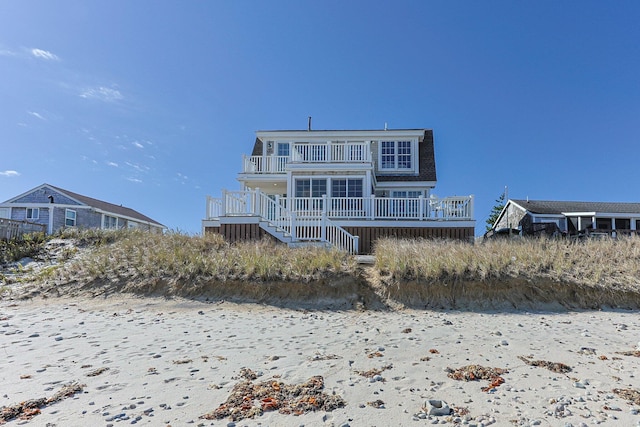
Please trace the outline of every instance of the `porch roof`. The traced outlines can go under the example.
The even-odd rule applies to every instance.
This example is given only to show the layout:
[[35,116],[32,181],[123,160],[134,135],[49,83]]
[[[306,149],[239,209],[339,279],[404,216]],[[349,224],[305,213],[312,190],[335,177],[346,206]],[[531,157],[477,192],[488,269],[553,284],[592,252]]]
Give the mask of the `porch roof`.
[[559,214],[576,213],[593,212],[597,214],[607,213],[630,214],[636,214],[640,216],[640,203],[614,202],[593,202],[571,201],[557,201],[529,200],[511,199],[511,201],[529,212],[536,214]]

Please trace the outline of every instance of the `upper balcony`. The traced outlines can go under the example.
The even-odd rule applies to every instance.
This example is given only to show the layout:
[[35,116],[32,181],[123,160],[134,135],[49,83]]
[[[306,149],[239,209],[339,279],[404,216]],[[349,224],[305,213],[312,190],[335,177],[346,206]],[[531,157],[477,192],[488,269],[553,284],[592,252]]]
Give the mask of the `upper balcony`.
[[287,164],[321,164],[338,163],[345,164],[350,163],[363,164],[372,163],[372,158],[370,144],[367,140],[367,142],[337,142],[315,143],[294,143],[290,145],[291,150],[289,155],[285,155],[243,156],[243,169],[242,173],[261,174],[285,174]]

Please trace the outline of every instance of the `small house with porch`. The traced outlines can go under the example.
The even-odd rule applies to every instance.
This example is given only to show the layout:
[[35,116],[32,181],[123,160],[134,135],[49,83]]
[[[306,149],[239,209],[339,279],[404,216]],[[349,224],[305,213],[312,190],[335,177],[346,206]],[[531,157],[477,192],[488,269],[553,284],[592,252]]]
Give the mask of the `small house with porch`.
[[15,222],[24,222],[34,224],[41,224],[46,227],[46,232],[50,234],[67,227],[107,229],[134,228],[158,232],[162,232],[166,227],[158,222],[130,208],[106,202],[76,193],[45,183],[0,204],[0,218]]
[[554,201],[509,199],[494,225],[492,230],[509,229],[518,229],[522,235],[551,234],[556,232],[571,236],[611,236],[634,235],[640,233],[640,203],[600,202]]
[[321,244],[354,253],[371,253],[375,239],[387,236],[410,238],[445,238],[470,240],[474,237],[473,195],[438,197],[434,192],[436,177],[433,131],[429,129],[367,130],[308,130],[258,131],[251,154],[243,156],[238,178],[240,190],[232,191],[223,190],[220,198],[207,197],[206,215],[202,222],[203,233],[220,233],[229,241],[256,239],[269,235],[292,246],[307,244]]

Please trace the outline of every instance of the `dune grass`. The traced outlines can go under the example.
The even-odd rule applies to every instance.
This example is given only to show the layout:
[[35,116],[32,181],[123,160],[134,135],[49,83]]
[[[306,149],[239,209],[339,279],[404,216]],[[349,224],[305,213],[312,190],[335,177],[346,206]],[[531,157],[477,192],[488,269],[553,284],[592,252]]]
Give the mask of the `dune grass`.
[[25,257],[34,257],[41,249],[46,240],[44,233],[30,233],[24,235],[22,239],[19,240],[15,239],[10,240],[0,239],[0,264],[3,264],[17,261]]
[[219,235],[192,236],[175,232],[157,234],[134,230],[88,231],[70,231],[60,237],[77,239],[79,245],[89,245],[93,249],[85,256],[80,257],[59,270],[57,280],[71,280],[81,275],[90,280],[109,279],[145,280],[152,279],[168,279],[180,281],[218,281],[241,280],[276,281],[310,281],[328,273],[341,274],[353,272],[355,268],[355,259],[339,252],[316,248],[290,249],[267,240],[229,244]]
[[435,240],[408,240],[386,239],[379,240],[375,249],[375,265],[380,274],[389,276],[396,280],[415,280],[430,283],[444,281],[472,281],[481,282],[519,277],[526,277],[530,279],[542,278],[553,281],[594,285],[626,284],[637,285],[640,281],[640,238],[620,238],[612,239],[579,241],[542,239],[496,240],[474,245],[462,242]]
[[38,269],[32,276],[11,279],[25,284],[23,295],[75,295],[87,291],[91,296],[123,293],[270,302],[348,301],[340,308],[351,304],[380,305],[391,307],[441,307],[488,302],[507,302],[515,307],[538,302],[554,302],[567,307],[640,307],[640,238],[628,238],[578,241],[541,239],[499,240],[473,244],[458,241],[382,239],[375,246],[374,265],[359,267],[355,257],[342,252],[314,247],[292,249],[269,240],[229,244],[219,235],[192,236],[174,232],[156,234],[135,230],[67,230],[52,237],[67,239],[74,244],[58,251],[58,263]]

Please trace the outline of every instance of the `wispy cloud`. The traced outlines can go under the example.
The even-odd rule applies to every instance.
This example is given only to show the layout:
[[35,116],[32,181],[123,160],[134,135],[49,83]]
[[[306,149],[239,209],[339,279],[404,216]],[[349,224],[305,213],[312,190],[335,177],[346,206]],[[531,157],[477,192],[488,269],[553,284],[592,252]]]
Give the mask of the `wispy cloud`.
[[100,86],[101,87],[91,88],[85,89],[80,95],[80,97],[88,99],[95,99],[107,102],[113,102],[118,101],[124,98],[119,90]]
[[140,142],[136,141],[132,142],[132,145],[138,148],[144,148],[144,147]]
[[119,167],[118,163],[112,162],[110,161],[106,163],[107,165],[113,167],[117,167],[115,168]]
[[140,179],[131,177],[126,178],[128,181],[136,183],[140,183],[144,182]]
[[148,166],[137,164],[129,162],[125,162],[125,164],[137,171],[140,172],[147,172],[151,169]]
[[33,56],[39,59],[54,61],[58,61],[59,59],[60,58],[56,55],[48,51],[40,49],[35,48],[30,51]]
[[41,120],[46,120],[42,115],[36,112],[32,111],[28,111],[27,113],[32,116],[37,118]]
[[16,52],[6,49],[0,49],[0,56],[15,56],[16,54]]
[[12,170],[6,170],[0,172],[0,176],[9,177],[9,178],[13,177],[20,176],[20,173],[16,171]]

